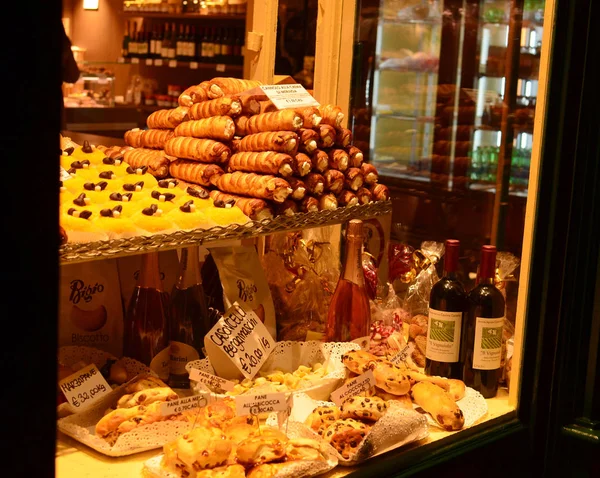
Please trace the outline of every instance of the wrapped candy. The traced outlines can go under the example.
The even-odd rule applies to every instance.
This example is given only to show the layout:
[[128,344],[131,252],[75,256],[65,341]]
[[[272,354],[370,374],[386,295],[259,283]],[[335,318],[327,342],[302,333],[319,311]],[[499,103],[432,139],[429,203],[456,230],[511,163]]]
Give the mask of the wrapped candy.
[[364,278],[365,286],[369,299],[373,300],[377,297],[378,281],[378,273],[376,261],[374,257],[367,252],[363,252],[362,257],[362,263]]
[[390,357],[396,354],[406,343],[403,336],[404,325],[410,317],[407,311],[402,308],[400,299],[395,293],[393,286],[388,283],[387,286],[388,291],[385,297],[380,297],[370,301],[371,307],[371,314],[370,345],[369,351],[375,355],[383,357]]

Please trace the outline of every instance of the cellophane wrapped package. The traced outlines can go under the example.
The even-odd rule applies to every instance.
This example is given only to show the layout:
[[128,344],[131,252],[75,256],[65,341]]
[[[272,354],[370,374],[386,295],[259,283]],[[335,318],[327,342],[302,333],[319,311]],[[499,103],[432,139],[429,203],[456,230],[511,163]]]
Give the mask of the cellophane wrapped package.
[[331,241],[335,235],[330,226],[286,233],[274,234],[270,236],[261,260],[275,305],[278,341],[292,341],[321,340],[324,336],[327,320],[328,308],[340,274],[340,260]]

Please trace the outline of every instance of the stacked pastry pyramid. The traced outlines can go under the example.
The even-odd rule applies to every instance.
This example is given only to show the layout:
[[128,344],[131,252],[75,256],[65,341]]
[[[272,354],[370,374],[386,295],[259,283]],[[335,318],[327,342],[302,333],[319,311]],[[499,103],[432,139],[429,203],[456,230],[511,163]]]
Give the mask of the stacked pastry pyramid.
[[278,215],[332,209],[386,199],[390,196],[387,187],[378,183],[378,172],[372,165],[363,162],[363,153],[352,145],[352,132],[341,126],[344,116],[339,107],[329,105],[296,109],[277,110],[258,87],[260,82],[230,78],[216,78],[188,88],[179,96],[179,107],[155,111],[147,118],[147,129],[133,129],[125,132],[126,147],[61,144],[61,166],[70,173],[61,184],[61,226],[66,230],[69,241],[78,242],[164,233],[260,220]]
[[125,159],[135,156],[132,163],[138,166],[147,165],[151,173],[160,178],[169,176],[204,187],[213,199],[234,202],[250,219],[261,219],[284,213],[308,212],[366,203],[375,200],[388,199],[388,188],[378,183],[378,173],[374,166],[363,162],[363,152],[352,145],[352,132],[341,126],[344,116],[339,107],[330,105],[293,109],[277,110],[257,88],[261,82],[231,78],[214,78],[187,89],[179,96],[179,107],[156,111],[148,117],[148,130],[135,129],[126,133],[125,140],[134,150],[125,153]]

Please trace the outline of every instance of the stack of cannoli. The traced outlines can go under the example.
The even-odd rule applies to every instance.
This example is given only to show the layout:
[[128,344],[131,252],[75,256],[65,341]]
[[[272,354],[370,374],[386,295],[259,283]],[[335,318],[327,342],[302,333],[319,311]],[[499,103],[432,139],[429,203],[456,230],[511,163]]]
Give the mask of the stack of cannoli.
[[343,126],[344,115],[338,106],[326,105],[278,110],[257,88],[261,82],[219,77],[187,88],[178,99],[179,107],[156,111],[148,117],[146,130],[134,129],[125,133],[125,142],[135,150],[130,154],[142,166],[146,160],[149,172],[160,178],[170,176],[201,189],[214,200],[235,203],[250,219],[261,219],[281,214],[292,215],[298,212],[311,212],[352,206],[390,198],[387,187],[378,183],[378,174],[375,166],[363,162],[363,152],[353,144],[351,131]]

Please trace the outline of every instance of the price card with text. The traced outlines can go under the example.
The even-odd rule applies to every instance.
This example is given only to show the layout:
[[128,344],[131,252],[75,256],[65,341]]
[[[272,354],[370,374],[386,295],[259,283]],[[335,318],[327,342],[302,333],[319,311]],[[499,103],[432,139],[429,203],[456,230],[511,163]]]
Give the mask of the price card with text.
[[71,406],[78,411],[86,408],[105,395],[112,392],[112,388],[107,382],[94,364],[91,364],[86,367],[60,381],[58,386]]
[[188,411],[203,407],[207,405],[207,401],[206,397],[199,395],[193,395],[195,396],[186,397],[166,402],[161,405],[161,416],[169,416],[175,414],[179,414]]
[[198,62],[193,61],[192,60],[189,64],[190,69],[198,69],[199,65]]
[[240,372],[246,378],[251,379],[255,376],[274,348],[275,341],[261,320],[253,311],[244,309],[236,301],[217,322],[213,328],[206,334],[204,341],[206,351],[210,362],[218,376],[230,379],[239,378]]
[[345,400],[369,390],[375,386],[375,378],[372,370],[368,370],[368,371],[347,382],[341,387],[331,393],[331,400],[339,406],[341,406]]
[[161,59],[155,59],[154,62],[154,66],[162,66],[163,64],[163,60]]
[[288,402],[283,392],[278,392],[276,393],[250,394],[241,395],[234,398],[236,406],[236,413],[238,416],[251,415],[256,415],[264,413],[279,412],[286,412],[288,409]]
[[217,64],[216,67],[216,71],[219,72],[225,72],[226,68],[225,64]]
[[195,368],[192,368],[189,373],[189,379],[209,386],[213,389],[228,391],[232,391],[234,388],[234,383],[228,380],[206,372],[200,370]]
[[131,59],[131,63],[134,64],[139,64],[139,58],[135,57]]
[[169,60],[168,66],[171,68],[173,68],[177,67],[177,60]]
[[152,66],[153,64],[153,59],[149,58],[145,60],[147,61],[145,62],[147,66]]
[[401,350],[394,356],[390,360],[393,364],[398,365],[406,361],[409,356],[411,356],[415,349],[415,344],[412,342],[410,342]]
[[123,57],[118,57],[117,62],[118,63],[125,63],[125,58]]
[[260,87],[268,98],[273,102],[275,106],[279,109],[294,107],[320,106],[314,97],[310,95],[306,89],[300,84],[282,84],[280,85],[264,85]]

